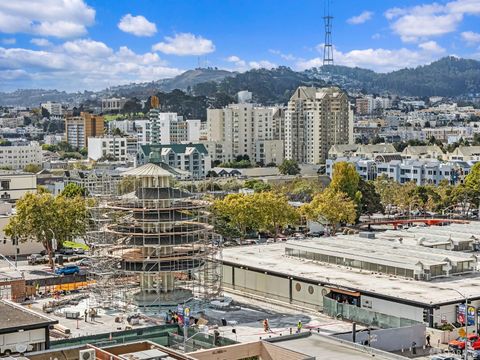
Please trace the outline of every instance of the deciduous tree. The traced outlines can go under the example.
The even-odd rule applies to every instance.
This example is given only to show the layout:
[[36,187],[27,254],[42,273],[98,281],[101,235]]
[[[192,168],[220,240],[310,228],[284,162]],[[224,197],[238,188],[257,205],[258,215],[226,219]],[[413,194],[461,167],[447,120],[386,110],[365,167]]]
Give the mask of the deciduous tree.
[[37,193],[28,193],[17,201],[16,209],[16,213],[10,220],[5,229],[6,235],[19,241],[24,242],[33,240],[42,243],[49,256],[50,267],[54,268],[53,256],[54,250],[53,238],[60,247],[64,241],[71,240],[84,235],[86,230],[86,219],[87,215],[86,206],[86,201],[82,198],[78,196],[71,198],[61,195],[55,196],[45,191],[40,191]]
[[309,219],[330,225],[332,236],[336,233],[337,226],[341,223],[355,223],[357,214],[356,207],[356,203],[345,193],[336,191],[328,187],[325,191],[316,195],[310,203],[303,206],[302,211],[306,216]]

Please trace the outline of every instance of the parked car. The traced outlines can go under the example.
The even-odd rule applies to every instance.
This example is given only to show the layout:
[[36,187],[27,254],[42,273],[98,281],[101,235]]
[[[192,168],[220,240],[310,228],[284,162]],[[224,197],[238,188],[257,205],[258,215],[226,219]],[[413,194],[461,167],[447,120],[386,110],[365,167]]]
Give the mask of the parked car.
[[75,248],[74,251],[75,255],[76,254],[82,255],[85,254],[85,250],[82,248]]
[[468,349],[467,354],[468,359],[475,360],[480,360],[480,350],[469,350]]
[[435,355],[430,358],[432,360],[459,360],[461,359],[453,355],[449,354],[438,354],[440,355]]
[[67,255],[73,255],[74,253],[74,249],[70,248],[63,248],[60,250],[60,254]]
[[[449,342],[448,345],[449,350],[453,351],[464,350],[465,348],[466,342],[466,338],[464,337],[458,337],[458,338]],[[470,343],[478,343],[479,349],[480,347],[479,335],[472,333],[467,335],[467,338]]]
[[48,262],[48,256],[43,255],[39,254],[31,254],[27,259],[29,265],[43,264],[47,262]]
[[78,266],[85,266],[87,267],[92,266],[93,263],[91,259],[85,258],[84,258],[80,260],[75,263]]
[[80,273],[80,268],[76,265],[68,265],[61,268],[57,268],[54,272],[58,275],[67,275],[76,274]]

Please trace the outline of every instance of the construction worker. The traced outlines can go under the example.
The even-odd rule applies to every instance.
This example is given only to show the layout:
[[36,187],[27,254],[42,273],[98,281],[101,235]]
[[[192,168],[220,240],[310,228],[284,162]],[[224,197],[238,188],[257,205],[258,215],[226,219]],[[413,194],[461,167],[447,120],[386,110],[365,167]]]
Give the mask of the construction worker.
[[302,324],[302,323],[299,319],[297,326],[297,333],[300,333],[303,325]]
[[263,323],[264,331],[267,332],[269,331],[269,326],[268,319],[264,319]]

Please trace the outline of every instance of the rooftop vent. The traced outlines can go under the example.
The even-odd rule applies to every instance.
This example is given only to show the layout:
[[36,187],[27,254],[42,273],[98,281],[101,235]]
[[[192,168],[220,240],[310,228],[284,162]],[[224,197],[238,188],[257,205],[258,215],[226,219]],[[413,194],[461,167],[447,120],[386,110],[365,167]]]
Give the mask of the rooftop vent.
[[375,239],[375,233],[371,232],[360,232],[359,235],[359,237],[363,238],[374,239]]

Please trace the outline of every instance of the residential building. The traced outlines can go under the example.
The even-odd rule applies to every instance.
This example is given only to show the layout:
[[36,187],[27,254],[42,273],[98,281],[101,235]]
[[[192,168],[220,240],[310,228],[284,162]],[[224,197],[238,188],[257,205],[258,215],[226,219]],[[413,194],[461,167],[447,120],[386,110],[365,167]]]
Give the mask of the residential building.
[[238,104],[250,103],[252,101],[253,93],[245,90],[243,91],[239,91],[237,94],[237,98]]
[[447,154],[446,156],[449,160],[453,161],[457,160],[462,161],[472,161],[476,162],[480,161],[480,146],[459,146],[452,152]]
[[24,169],[28,164],[42,165],[42,150],[38,142],[33,141],[28,144],[22,145],[0,146],[0,167],[15,170]]
[[42,103],[40,107],[46,110],[47,110],[50,115],[59,116],[61,116],[63,113],[62,105],[59,103],[49,101],[45,103]]
[[37,179],[35,174],[29,173],[6,171],[0,171],[0,200],[12,202],[17,200],[24,196],[28,192],[36,192],[37,188]]
[[204,145],[202,144],[172,144],[168,145],[142,145],[140,148],[138,161],[139,165],[145,164],[149,162],[156,164],[164,163],[173,168],[188,172],[189,176],[195,179],[204,178],[211,168],[211,159]]
[[374,180],[379,176],[384,175],[402,184],[412,181],[418,185],[431,184],[438,185],[443,179],[452,184],[462,183],[473,165],[472,163],[461,161],[454,161],[444,162],[434,159],[413,160],[409,159],[400,159],[386,155],[378,155],[376,159],[364,159],[357,157],[330,159],[327,160],[326,169],[326,174],[331,177],[333,172],[334,163],[346,161],[353,164],[360,176],[365,180]]
[[371,113],[371,110],[369,106],[369,99],[365,98],[357,98],[355,101],[356,114],[361,115],[366,115]]
[[376,155],[396,154],[400,155],[392,144],[378,144],[372,145],[350,144],[340,144],[338,145],[334,145],[329,149],[328,156],[329,159],[334,159],[344,157],[358,157],[364,159],[375,159]]
[[72,147],[80,149],[88,146],[87,138],[101,136],[104,134],[104,120],[103,116],[93,115],[89,113],[82,112],[80,116],[67,117],[65,121],[65,126],[66,140]]
[[288,107],[285,113],[285,157],[301,163],[316,164],[324,164],[328,156],[328,151],[334,144],[347,144],[353,140],[353,114],[349,107],[347,94],[336,87],[320,88],[300,86],[294,93],[288,103]]
[[237,156],[248,156],[252,162],[265,164],[272,162],[278,164],[282,162],[284,158],[283,142],[284,138],[284,109],[280,107],[264,107],[247,103],[232,104],[222,109],[207,109],[207,141],[203,142],[209,150],[212,160],[218,160],[224,162],[231,161]]
[[126,98],[105,98],[107,99],[102,99],[102,112],[115,111],[117,111],[122,110],[127,100]]
[[90,195],[118,195],[119,191],[119,186],[122,179],[119,170],[102,169],[88,170],[78,170],[67,170],[64,177],[65,185],[73,183],[85,188]]
[[412,159],[416,160],[421,159],[443,159],[444,155],[443,150],[437,145],[429,145],[425,146],[407,146],[403,151],[401,156],[405,159]]
[[118,161],[128,161],[127,142],[127,137],[104,136],[102,137],[88,137],[88,158],[91,160],[97,161],[102,158],[109,158],[109,157]]

